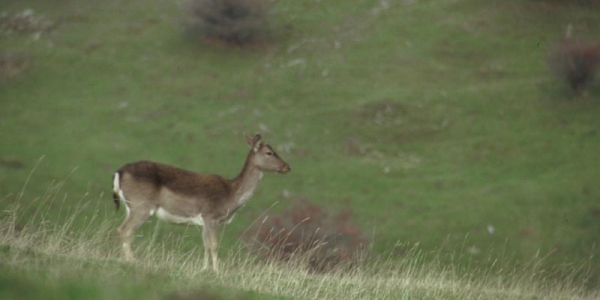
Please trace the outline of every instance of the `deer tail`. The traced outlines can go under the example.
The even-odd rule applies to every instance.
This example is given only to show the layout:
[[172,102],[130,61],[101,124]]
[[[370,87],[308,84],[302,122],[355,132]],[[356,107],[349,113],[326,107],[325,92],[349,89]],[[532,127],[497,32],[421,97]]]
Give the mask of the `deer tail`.
[[120,191],[121,193],[120,186],[120,172],[118,171],[114,174],[113,187],[113,201],[115,205],[116,209],[115,211],[118,211],[120,207]]

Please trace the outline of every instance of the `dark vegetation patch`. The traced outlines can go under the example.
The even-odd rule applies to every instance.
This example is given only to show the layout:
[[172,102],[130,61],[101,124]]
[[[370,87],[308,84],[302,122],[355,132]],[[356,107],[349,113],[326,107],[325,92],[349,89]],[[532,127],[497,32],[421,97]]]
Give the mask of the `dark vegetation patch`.
[[0,166],[7,167],[5,168],[20,169],[26,166],[23,160],[18,157],[14,156],[8,156],[0,158]]
[[308,269],[315,272],[323,272],[345,270],[355,265],[367,252],[369,244],[361,228],[354,223],[353,213],[349,208],[335,215],[330,215],[320,206],[310,203],[303,197],[298,197],[288,208],[277,214],[269,215],[257,222],[242,234],[242,239],[246,241],[250,249],[264,259],[271,261],[290,262],[295,263],[299,260],[305,262]]
[[565,82],[576,94],[581,94],[591,86],[594,82],[600,60],[600,41],[591,42],[571,37],[571,28],[569,27],[565,36],[562,41],[553,47],[550,51],[547,60],[550,69],[554,74]]
[[219,41],[228,44],[241,46],[266,39],[268,33],[267,22],[269,3],[265,0],[190,0],[187,8],[188,12],[188,16],[185,23],[187,33],[194,38],[207,41]]

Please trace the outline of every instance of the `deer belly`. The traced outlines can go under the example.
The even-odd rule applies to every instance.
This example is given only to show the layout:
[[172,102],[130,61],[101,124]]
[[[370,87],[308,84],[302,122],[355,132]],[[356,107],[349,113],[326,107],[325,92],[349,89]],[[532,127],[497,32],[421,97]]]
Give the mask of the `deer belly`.
[[169,223],[180,224],[185,224],[198,225],[203,226],[204,224],[201,214],[192,217],[175,215],[170,213],[162,208],[158,208],[156,211],[156,215],[158,219]]

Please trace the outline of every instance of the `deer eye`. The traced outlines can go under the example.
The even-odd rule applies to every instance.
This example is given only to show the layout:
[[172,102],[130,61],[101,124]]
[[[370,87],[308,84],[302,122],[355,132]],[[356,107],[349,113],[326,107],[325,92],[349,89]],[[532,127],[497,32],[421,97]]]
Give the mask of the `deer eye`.
[[267,154],[265,155],[272,156],[273,154],[273,152],[269,151],[265,153]]

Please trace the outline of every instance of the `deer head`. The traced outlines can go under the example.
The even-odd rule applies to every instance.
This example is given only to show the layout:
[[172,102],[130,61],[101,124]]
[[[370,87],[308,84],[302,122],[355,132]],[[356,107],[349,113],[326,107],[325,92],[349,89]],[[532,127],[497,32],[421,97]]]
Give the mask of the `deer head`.
[[254,137],[246,136],[246,140],[251,149],[250,153],[251,159],[248,160],[261,171],[265,171],[276,172],[283,174],[287,173],[291,170],[288,164],[280,158],[277,154],[269,144],[263,142],[260,134],[255,134]]

